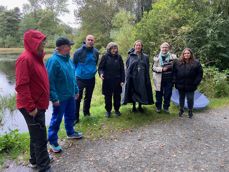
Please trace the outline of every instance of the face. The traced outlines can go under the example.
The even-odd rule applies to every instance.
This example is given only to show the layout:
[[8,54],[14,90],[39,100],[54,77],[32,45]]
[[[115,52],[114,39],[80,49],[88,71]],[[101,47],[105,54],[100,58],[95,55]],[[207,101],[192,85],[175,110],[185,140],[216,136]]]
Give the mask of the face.
[[183,54],[184,59],[190,59],[191,55],[191,52],[189,50],[185,50]]
[[62,48],[63,51],[64,56],[65,55],[70,54],[71,46],[72,45],[63,45],[63,50]]
[[118,47],[115,47],[111,48],[110,52],[111,50],[111,54],[115,55],[116,54],[118,53]]
[[47,42],[45,41],[47,40],[43,40],[39,46],[37,50],[39,55],[42,54],[43,54],[44,48]]
[[163,45],[159,48],[161,49],[161,53],[163,54],[167,54],[169,50],[169,47],[167,45]]
[[90,35],[89,34],[86,38],[86,46],[90,48],[94,46],[94,40],[95,42],[94,36]]
[[135,47],[134,47],[136,52],[139,53],[142,51],[142,46],[141,42],[137,42],[135,45]]

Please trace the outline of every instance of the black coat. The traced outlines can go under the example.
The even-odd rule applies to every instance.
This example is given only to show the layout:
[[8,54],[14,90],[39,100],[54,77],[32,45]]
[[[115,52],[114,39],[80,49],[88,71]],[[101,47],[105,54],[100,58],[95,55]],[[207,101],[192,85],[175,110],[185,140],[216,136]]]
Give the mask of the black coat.
[[202,67],[199,61],[198,60],[194,60],[192,63],[187,63],[179,61],[181,60],[177,60],[174,62],[173,69],[173,80],[175,84],[175,87],[179,90],[188,92],[189,91],[195,91],[200,83],[202,79],[203,75],[203,72]]
[[125,75],[124,66],[122,58],[119,54],[113,55],[109,53],[105,53],[107,54],[103,55],[99,64],[98,71],[99,75],[103,74],[104,78],[102,85],[102,94],[107,95],[107,94],[111,94],[115,92],[117,93],[121,93],[122,92],[122,88],[120,84],[120,83],[125,81]]
[[123,97],[122,103],[125,104],[133,102],[138,102],[144,104],[153,104],[153,96],[151,83],[149,73],[149,59],[147,55],[143,53],[142,53],[140,57],[138,57],[138,55],[133,52],[131,52],[126,62],[126,80]]

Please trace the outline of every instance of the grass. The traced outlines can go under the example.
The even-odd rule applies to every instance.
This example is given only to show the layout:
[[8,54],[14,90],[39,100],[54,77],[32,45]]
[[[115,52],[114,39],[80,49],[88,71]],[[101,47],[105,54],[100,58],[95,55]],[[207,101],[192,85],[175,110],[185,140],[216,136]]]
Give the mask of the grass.
[[[127,132],[140,127],[159,122],[163,121],[165,122],[177,118],[178,110],[176,106],[172,104],[170,110],[170,115],[163,113],[158,114],[155,109],[155,105],[144,106],[145,113],[131,113],[132,106],[128,105],[122,106],[120,110],[122,114],[120,117],[115,117],[113,112],[112,118],[107,119],[105,116],[104,97],[101,93],[101,79],[97,77],[96,80],[96,86],[93,95],[91,107],[91,117],[82,117],[82,113],[81,111],[80,123],[74,128],[79,131],[82,131],[86,139],[95,140],[101,138],[108,138],[114,136],[118,133]],[[29,156],[29,137],[28,133],[19,134],[18,140],[16,142],[15,146],[10,149],[6,152],[0,152],[0,164],[2,164],[6,158],[7,159],[28,160]],[[229,105],[229,97],[225,98],[211,99],[210,104],[208,108],[211,109],[227,106]],[[63,121],[59,133],[59,139],[65,139],[66,135],[64,126]],[[12,104],[12,98],[11,101],[5,101],[9,103],[7,107],[16,107]],[[4,136],[1,136],[0,138],[0,139]],[[82,110],[82,104],[81,107]]]
[[[0,54],[21,54],[19,53],[23,52],[24,48],[0,48]],[[45,48],[45,50],[47,54],[51,54],[53,52],[54,48]]]
[[15,95],[11,95],[7,97],[0,96],[0,124],[1,126],[1,122],[3,117],[3,113],[5,109],[9,109],[11,112],[15,110],[16,105],[15,102],[16,104],[15,99]]

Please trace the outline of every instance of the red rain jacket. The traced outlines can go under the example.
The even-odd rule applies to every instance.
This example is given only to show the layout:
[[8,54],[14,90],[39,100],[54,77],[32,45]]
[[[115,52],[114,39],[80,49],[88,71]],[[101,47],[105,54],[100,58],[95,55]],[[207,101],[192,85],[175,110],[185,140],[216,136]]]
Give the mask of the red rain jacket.
[[40,109],[47,109],[49,104],[49,84],[47,72],[44,64],[43,60],[45,53],[38,55],[37,50],[42,41],[47,38],[44,34],[36,30],[29,30],[24,33],[24,46],[25,50],[18,58],[16,62],[16,87],[15,89],[17,93],[16,96],[17,109],[24,108],[29,112],[33,111],[35,108]]

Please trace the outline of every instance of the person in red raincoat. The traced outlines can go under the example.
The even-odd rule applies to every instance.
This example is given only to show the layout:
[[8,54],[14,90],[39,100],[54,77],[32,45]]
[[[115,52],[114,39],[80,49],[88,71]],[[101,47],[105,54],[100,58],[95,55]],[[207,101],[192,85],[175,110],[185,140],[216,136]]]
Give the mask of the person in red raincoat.
[[47,149],[47,136],[45,122],[45,112],[48,107],[49,103],[49,84],[47,72],[44,64],[43,59],[45,54],[44,49],[46,37],[44,34],[39,31],[35,30],[29,30],[24,33],[24,46],[25,50],[18,58],[16,62],[16,103],[17,107],[24,117],[27,124],[30,136],[30,159],[31,167],[37,167],[39,170],[41,172],[50,170],[50,158]]

